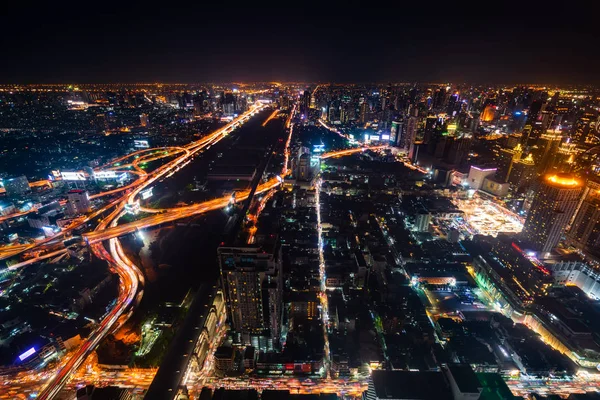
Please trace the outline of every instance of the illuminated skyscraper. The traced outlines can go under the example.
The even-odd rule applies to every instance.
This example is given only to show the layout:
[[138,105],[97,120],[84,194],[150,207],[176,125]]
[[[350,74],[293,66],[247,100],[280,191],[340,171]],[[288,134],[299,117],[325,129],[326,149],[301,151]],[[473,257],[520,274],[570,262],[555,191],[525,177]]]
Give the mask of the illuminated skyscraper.
[[558,243],[577,206],[582,187],[581,182],[571,175],[556,174],[543,177],[536,192],[523,229],[522,236],[531,245],[534,250],[545,253],[551,251]]
[[490,104],[485,107],[481,115],[480,120],[483,122],[490,122],[494,120],[495,116],[496,109],[497,107],[493,105]]

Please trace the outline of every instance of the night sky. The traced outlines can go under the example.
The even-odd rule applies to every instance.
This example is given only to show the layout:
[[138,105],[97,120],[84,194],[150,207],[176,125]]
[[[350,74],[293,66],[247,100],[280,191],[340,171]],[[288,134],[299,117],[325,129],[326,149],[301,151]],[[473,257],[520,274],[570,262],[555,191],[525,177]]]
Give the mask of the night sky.
[[1,83],[188,82],[243,81],[430,82],[517,83],[600,83],[599,23],[568,17],[561,18],[561,12],[554,9],[549,17],[516,9],[497,17],[424,13],[417,14],[403,8],[374,8],[367,6],[378,2],[347,2],[327,5],[298,1],[282,2],[280,7],[238,7],[235,2],[221,0],[208,6],[199,1],[190,6],[178,1],[164,0],[156,4],[152,2],[106,2],[82,1],[75,3],[48,2],[42,6],[26,1],[4,4],[0,16]]

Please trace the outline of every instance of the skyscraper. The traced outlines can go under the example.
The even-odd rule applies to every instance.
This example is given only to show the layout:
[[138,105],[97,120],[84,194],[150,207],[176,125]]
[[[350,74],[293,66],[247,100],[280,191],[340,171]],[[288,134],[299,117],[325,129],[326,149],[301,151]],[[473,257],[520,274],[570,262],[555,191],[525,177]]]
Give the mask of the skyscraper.
[[405,149],[408,153],[408,157],[411,158],[413,157],[414,147],[414,143],[416,138],[418,117],[414,116],[410,116],[407,121],[407,125],[403,135],[401,135],[399,143],[399,147]]
[[503,182],[507,182],[512,170],[515,161],[519,160],[521,156],[522,152],[522,148],[519,143],[515,148],[509,149],[511,148],[502,149],[499,151],[498,158],[498,168],[496,173],[496,177],[499,181]]
[[548,168],[552,165],[552,161],[559,149],[563,138],[562,133],[558,130],[554,131],[549,131],[545,134],[541,135],[537,140],[537,144],[533,149],[533,155],[535,163],[537,167],[537,171],[539,174],[543,174],[549,171]]
[[277,246],[270,253],[259,247],[221,247],[217,250],[222,282],[226,298],[228,316],[234,330],[242,334],[243,342],[247,344],[251,344],[253,337],[262,336],[267,336],[277,343],[280,331],[282,307],[281,293],[282,289],[281,272],[281,257],[280,250]]
[[515,161],[512,166],[508,179],[509,183],[518,189],[521,189],[533,182],[536,176],[536,167],[533,159],[531,153],[528,156],[521,159]]
[[574,219],[567,237],[570,243],[581,249],[600,249],[600,196],[594,195],[583,201]]
[[523,229],[522,236],[531,246],[534,250],[545,253],[551,251],[558,243],[577,206],[582,187],[581,182],[571,175],[555,174],[543,177],[536,192]]

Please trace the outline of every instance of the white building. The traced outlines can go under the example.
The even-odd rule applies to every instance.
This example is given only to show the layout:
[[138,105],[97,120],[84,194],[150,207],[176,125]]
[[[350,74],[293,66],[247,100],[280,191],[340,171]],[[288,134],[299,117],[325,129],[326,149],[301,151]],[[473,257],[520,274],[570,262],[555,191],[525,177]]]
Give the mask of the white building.
[[482,168],[475,166],[471,166],[469,172],[467,179],[467,182],[470,188],[475,190],[479,190],[482,188],[483,184],[485,178],[495,175],[497,168]]

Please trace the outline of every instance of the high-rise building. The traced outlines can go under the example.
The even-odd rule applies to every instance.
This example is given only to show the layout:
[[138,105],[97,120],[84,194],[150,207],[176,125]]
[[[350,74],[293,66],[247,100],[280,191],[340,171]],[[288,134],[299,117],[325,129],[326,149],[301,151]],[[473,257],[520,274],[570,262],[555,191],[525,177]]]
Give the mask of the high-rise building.
[[221,247],[217,250],[221,274],[222,284],[226,298],[228,317],[233,329],[242,334],[244,344],[250,344],[256,336],[269,336],[277,344],[280,332],[282,305],[282,298],[281,253],[278,247],[269,252],[259,247]]
[[490,104],[485,107],[479,119],[483,122],[490,122],[494,120],[496,111],[496,106]]
[[600,249],[600,196],[594,195],[583,201],[576,214],[567,237],[570,243],[581,249]]
[[390,136],[390,144],[400,146],[400,138],[402,137],[403,129],[403,121],[393,121],[391,125]]
[[577,206],[582,187],[581,182],[571,175],[558,174],[544,176],[539,185],[532,202],[522,233],[523,238],[531,245],[532,249],[543,253],[550,252],[558,243]]
[[73,190],[70,190],[67,195],[68,197],[68,213],[71,215],[81,214],[85,214],[91,211],[91,205],[88,192],[84,190],[77,189]]
[[449,143],[445,157],[446,162],[457,165],[466,159],[471,147],[471,138],[464,135],[460,137],[456,137]]
[[575,213],[573,219],[578,212],[584,201],[592,197],[600,195],[600,180],[593,180],[591,179],[586,182],[585,186],[582,191],[582,195],[581,196]]
[[8,196],[17,196],[22,195],[30,190],[29,183],[26,176],[23,175],[4,180],[3,183],[5,189]]
[[514,162],[508,178],[508,182],[519,190],[527,186],[535,180],[536,174],[536,167],[533,158],[530,153],[527,157],[517,160]]
[[296,179],[303,181],[309,181],[312,177],[310,165],[310,159],[311,157],[309,153],[304,153],[299,156],[297,167]]
[[541,135],[537,140],[536,146],[533,147],[533,157],[539,174],[543,174],[547,172],[549,167],[552,165],[552,159],[556,156],[563,138],[561,131],[555,130],[557,131],[549,131],[545,134]]
[[306,90],[303,94],[301,106],[301,112],[307,116],[311,105],[311,98],[312,98],[310,90]]
[[515,148],[508,148],[500,150],[498,156],[498,165],[496,175],[497,179],[502,182],[508,182],[509,177],[515,161],[519,160],[522,154],[522,148],[519,143]]
[[418,117],[414,116],[410,116],[407,121],[406,129],[404,130],[404,134],[400,137],[399,146],[404,149],[408,152],[408,157],[412,159],[414,151],[414,143],[416,138],[417,130]]
[[369,118],[369,113],[370,109],[367,101],[365,100],[364,100],[360,107],[360,123],[363,124],[367,122]]

